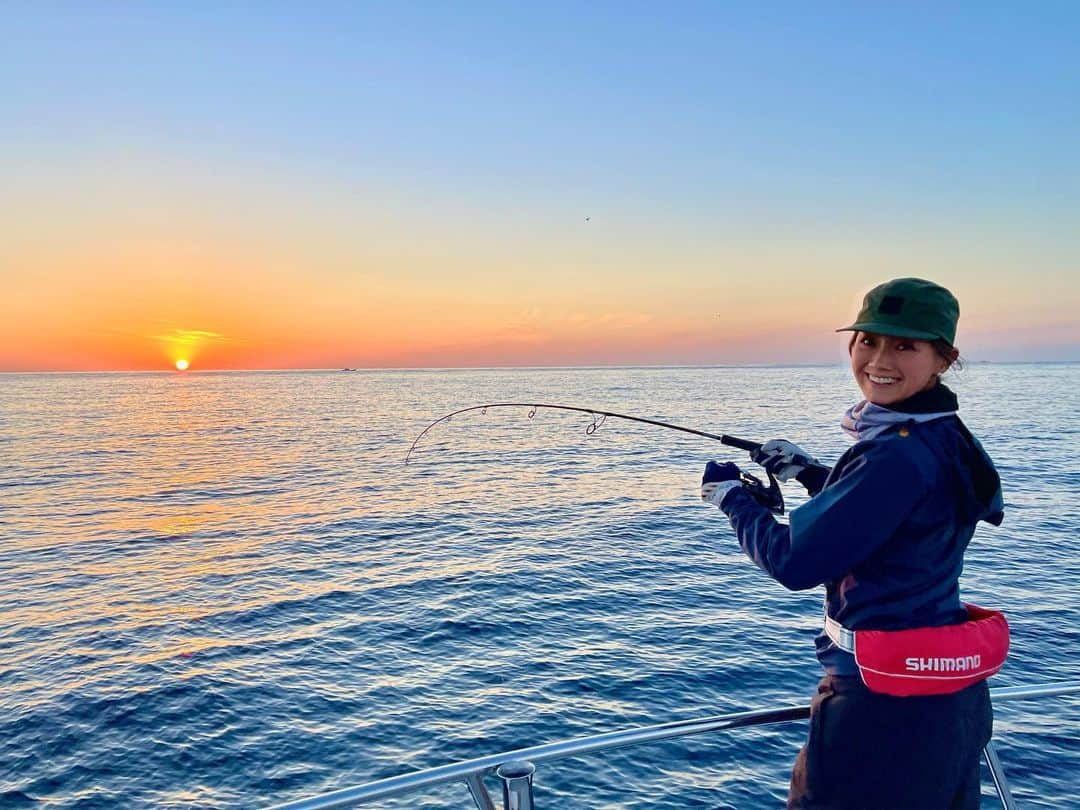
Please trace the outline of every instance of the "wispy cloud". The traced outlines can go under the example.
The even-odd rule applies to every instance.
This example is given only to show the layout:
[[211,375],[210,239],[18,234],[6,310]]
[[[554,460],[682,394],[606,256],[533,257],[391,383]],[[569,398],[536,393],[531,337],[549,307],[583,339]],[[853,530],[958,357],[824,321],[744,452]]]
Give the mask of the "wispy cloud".
[[223,334],[205,330],[194,330],[174,329],[164,334],[146,336],[150,339],[171,345],[186,345],[207,342],[233,343],[238,342]]

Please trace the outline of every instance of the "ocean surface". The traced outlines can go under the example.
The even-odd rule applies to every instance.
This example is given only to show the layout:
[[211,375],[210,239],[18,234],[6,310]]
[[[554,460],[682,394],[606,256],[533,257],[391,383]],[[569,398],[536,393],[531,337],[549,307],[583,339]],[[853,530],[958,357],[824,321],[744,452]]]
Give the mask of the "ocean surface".
[[[727,520],[699,500],[700,469],[708,458],[749,464],[745,454],[705,439],[613,419],[588,436],[586,415],[520,408],[464,414],[431,430],[404,466],[409,445],[430,421],[457,408],[493,401],[554,402],[618,411],[757,440],[786,436],[832,462],[849,443],[836,422],[858,393],[845,367],[633,368],[341,372],[0,375],[0,806],[18,808],[258,808],[446,762],[571,737],[739,710],[807,703],[820,673],[812,651],[821,613],[821,589],[789,594],[742,556]],[[1000,529],[981,526],[969,550],[962,586],[966,599],[1007,610],[1013,630],[1013,652],[995,687],[1080,678],[1080,364],[973,365],[951,377],[965,420],[998,463],[1006,490],[1007,519]],[[804,722],[672,741],[539,766],[534,789],[538,808],[781,808]],[[1080,698],[999,704],[994,733],[1020,807],[1080,807]],[[379,807],[461,808],[473,806],[463,785],[450,785],[418,797],[382,802]],[[984,807],[997,806],[984,768]],[[794,484],[785,489],[792,507],[802,501]]]

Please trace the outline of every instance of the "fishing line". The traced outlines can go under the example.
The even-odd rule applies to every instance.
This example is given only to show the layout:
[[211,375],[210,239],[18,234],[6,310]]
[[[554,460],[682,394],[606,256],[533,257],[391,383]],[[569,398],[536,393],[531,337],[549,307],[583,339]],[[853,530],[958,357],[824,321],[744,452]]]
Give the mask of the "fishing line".
[[[586,435],[593,435],[609,417],[660,427],[719,441],[723,444],[753,453],[761,448],[761,443],[748,440],[726,434],[717,434],[653,419],[584,407],[545,403],[511,402],[499,402],[472,406],[457,410],[440,417],[428,425],[414,440],[405,458],[405,464],[409,463],[412,454],[423,437],[436,426],[461,414],[476,411],[486,414],[489,409],[515,407],[528,409],[528,418],[533,420],[538,409],[548,409],[583,413],[591,416],[593,421],[586,427]],[[783,500],[778,483],[772,474],[768,472],[769,484],[768,488],[757,476],[742,472],[742,483],[756,498],[779,514],[784,512]]]

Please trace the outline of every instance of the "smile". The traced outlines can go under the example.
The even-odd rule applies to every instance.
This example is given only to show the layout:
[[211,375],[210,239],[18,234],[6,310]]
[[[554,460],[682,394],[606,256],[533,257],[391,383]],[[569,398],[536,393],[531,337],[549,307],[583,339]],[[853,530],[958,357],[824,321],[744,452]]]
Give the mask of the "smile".
[[898,378],[886,377],[881,377],[869,374],[867,374],[869,379],[876,384],[883,384],[881,385],[891,384],[898,381]]

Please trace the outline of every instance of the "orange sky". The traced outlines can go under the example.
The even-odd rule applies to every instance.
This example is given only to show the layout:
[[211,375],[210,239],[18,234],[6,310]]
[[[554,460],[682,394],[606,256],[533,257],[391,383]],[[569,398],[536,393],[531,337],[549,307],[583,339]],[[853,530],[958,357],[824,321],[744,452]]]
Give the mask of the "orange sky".
[[[199,199],[189,180],[174,176],[167,191],[149,189],[145,178],[117,182],[90,201],[54,188],[28,195],[19,216],[28,224],[19,237],[0,246],[0,258],[12,272],[0,308],[0,370],[149,370],[169,368],[182,356],[198,368],[372,367],[696,362],[781,361],[789,354],[791,323],[763,329],[762,306],[778,317],[801,306],[797,300],[771,301],[772,287],[728,269],[718,276],[708,244],[681,246],[679,268],[666,268],[674,256],[659,236],[634,236],[635,222],[494,222],[495,234],[468,211],[446,216],[418,213],[405,201],[383,210],[344,200],[332,184],[319,193],[294,190],[299,200],[259,198],[263,183],[243,177],[216,186],[210,199]],[[816,334],[820,348],[831,351],[830,324],[859,294],[816,291],[820,310],[800,312],[792,323]],[[733,268],[752,261],[780,270],[778,260],[729,244],[726,261]],[[809,294],[814,286],[805,279],[789,285],[792,295]],[[254,201],[235,214],[250,193]]]
[[[7,244],[4,262],[11,268],[0,308],[0,370],[161,370],[183,357],[197,369],[387,367],[610,364],[843,362],[843,338],[832,333],[855,313],[860,295],[873,283],[903,273],[903,263],[883,249],[874,262],[883,269],[872,275],[861,270],[873,247],[857,240],[841,245],[803,241],[764,247],[704,239],[675,253],[622,223],[596,225],[596,241],[583,241],[575,221],[562,245],[543,231],[534,237],[492,239],[468,228],[440,239],[437,227],[431,245],[413,244],[395,227],[354,237],[348,228],[281,235],[272,215],[223,235],[222,223],[175,209],[168,228],[105,220],[95,232],[55,244],[40,234]],[[929,276],[953,287],[964,305],[959,343],[970,357],[1004,352],[1006,360],[1031,347],[1078,344],[1078,330],[1065,311],[1072,290],[1065,286],[1061,301],[1006,275],[981,279],[969,269],[943,268]],[[312,239],[310,252],[297,239]]]
[[0,197],[0,216],[13,228],[0,245],[0,370],[168,370],[182,354],[198,369],[844,362],[844,341],[831,330],[850,321],[866,288],[890,277],[917,274],[950,286],[962,302],[959,348],[970,359],[1077,359],[1080,355],[1080,284],[1072,241],[1044,238],[1043,228],[1001,212],[984,221],[937,222],[932,216],[862,224],[809,218],[776,225],[708,209],[663,212],[647,201],[611,199],[586,222],[581,210],[537,204],[511,208],[444,188],[417,193],[383,182],[358,187],[326,171],[299,178],[292,166],[238,161],[224,170],[214,162],[162,158],[145,152],[104,153],[62,162],[16,164]]

